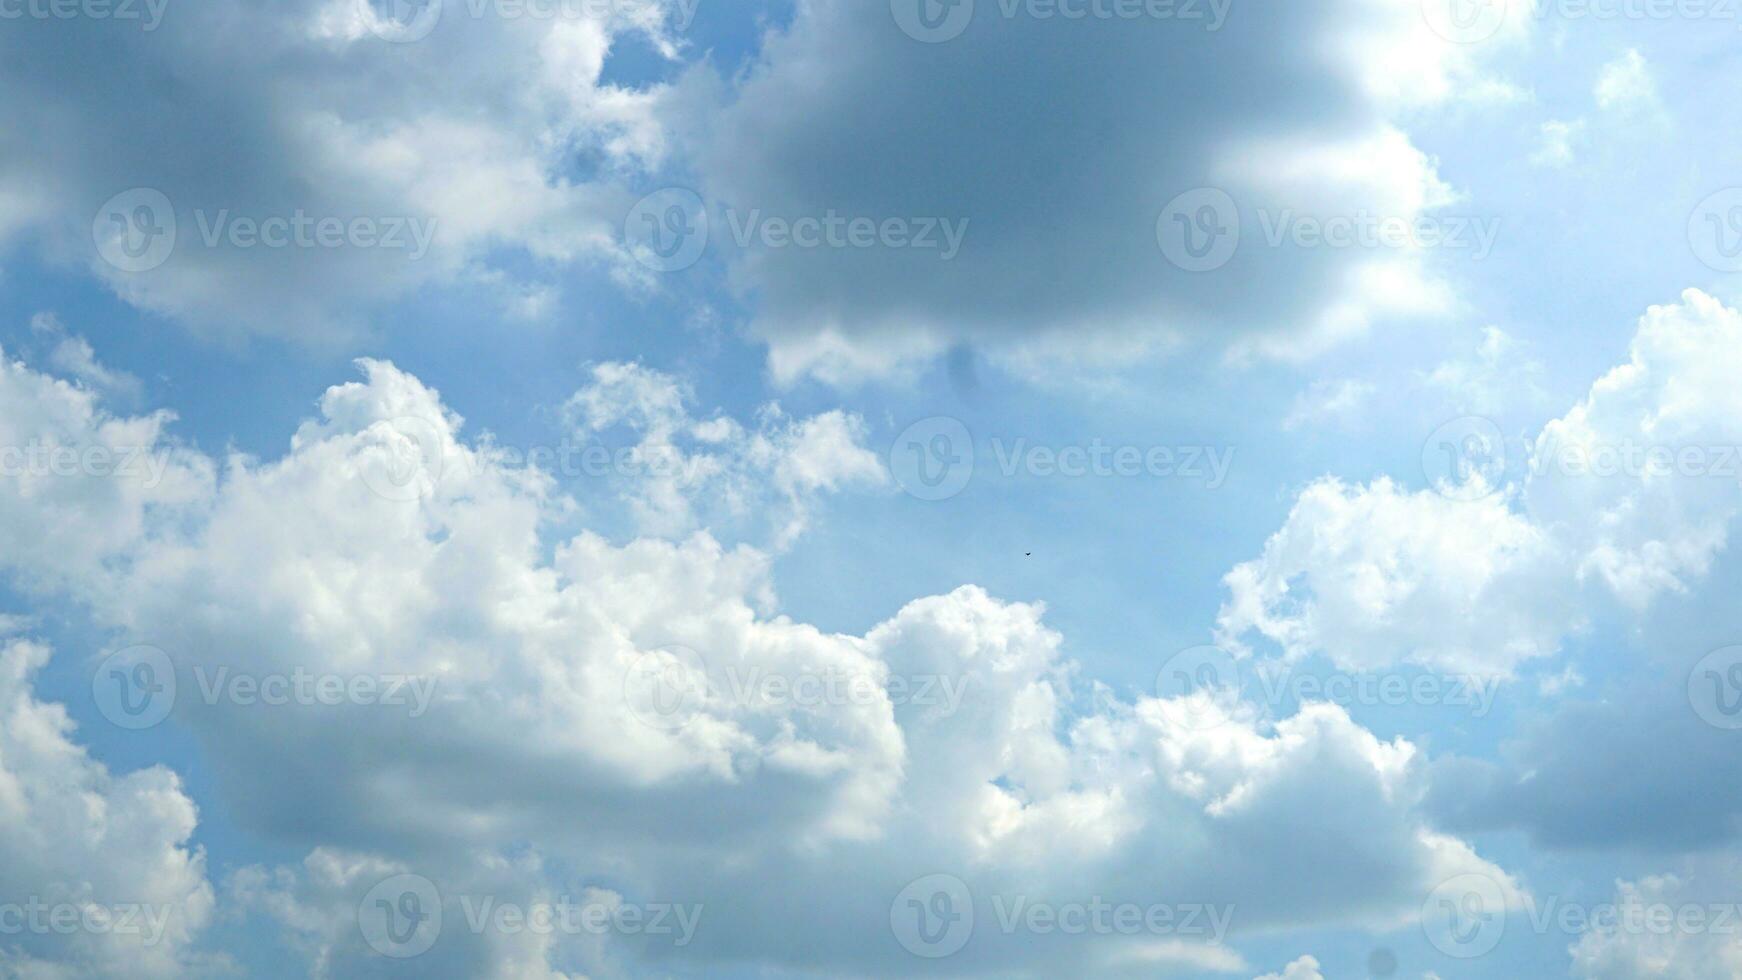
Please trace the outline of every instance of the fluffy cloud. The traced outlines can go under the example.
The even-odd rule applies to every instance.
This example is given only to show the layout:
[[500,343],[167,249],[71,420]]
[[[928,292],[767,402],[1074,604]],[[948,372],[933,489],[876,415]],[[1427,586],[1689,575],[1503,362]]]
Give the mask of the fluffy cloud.
[[1357,488],[1327,478],[1302,490],[1284,526],[1267,542],[1262,556],[1235,567],[1225,579],[1230,593],[1219,618],[1220,634],[1233,645],[1254,632],[1293,656],[1322,651],[1346,667],[1371,667],[1406,661],[1452,669],[1508,674],[1522,660],[1552,653],[1590,614],[1584,582],[1599,582],[1635,610],[1704,576],[1726,545],[1742,500],[1742,396],[1732,381],[1742,364],[1742,316],[1704,293],[1689,289],[1680,304],[1651,307],[1639,322],[1628,363],[1609,372],[1565,415],[1548,423],[1528,448],[1525,480],[1502,493],[1481,482],[1409,492],[1385,478]]
[[[1315,350],[1359,332],[1379,315],[1442,310],[1450,298],[1418,250],[1270,246],[1264,222],[1370,214],[1414,218],[1455,201],[1426,156],[1391,121],[1398,109],[1444,101],[1472,88],[1475,46],[1455,45],[1433,34],[1414,1],[1349,0],[1314,9],[1280,7],[1257,13],[1214,3],[1193,7],[1202,17],[1065,18],[1019,2],[953,6],[969,20],[945,25],[948,41],[922,44],[897,24],[919,5],[806,0],[789,26],[766,37],[759,59],[697,150],[706,192],[745,234],[742,249],[725,242],[737,283],[757,298],[755,332],[770,341],[775,374],[852,378],[964,343],[983,345],[995,357],[1020,357],[1019,347],[1116,358],[1183,339],[1284,356]],[[748,222],[829,216],[966,222],[959,254],[911,247],[837,248],[767,247]],[[1169,263],[1156,237],[1177,232],[1162,214],[1177,195],[1206,186],[1232,195],[1244,238],[1229,264],[1195,273]],[[933,36],[912,17],[908,28]]]
[[724,415],[702,420],[690,416],[691,391],[671,376],[633,364],[602,364],[592,370],[592,380],[566,404],[571,423],[587,442],[619,425],[637,438],[617,457],[620,485],[628,494],[639,529],[666,538],[706,527],[717,535],[754,513],[767,518],[776,548],[791,543],[808,525],[811,498],[824,491],[882,486],[888,480],[878,457],[863,446],[864,426],[857,418],[835,410],[805,419],[790,419],[776,403],[764,407],[753,430]]
[[[544,532],[571,510],[546,473],[509,463],[489,439],[463,437],[463,421],[426,385],[385,363],[365,362],[365,380],[332,387],[277,461],[234,457],[173,522],[141,527],[84,586],[96,616],[119,634],[169,650],[180,681],[173,717],[201,739],[231,809],[244,825],[311,849],[303,867],[249,870],[232,881],[240,902],[276,916],[321,968],[343,976],[361,949],[343,923],[374,877],[416,872],[453,892],[528,896],[601,887],[625,900],[701,903],[708,917],[688,947],[637,950],[634,955],[901,973],[914,961],[882,926],[906,883],[942,870],[967,882],[984,923],[955,963],[1010,972],[1099,956],[1111,970],[1239,961],[1216,942],[1253,931],[1336,923],[1388,928],[1410,921],[1431,884],[1463,872],[1505,875],[1421,816],[1423,764],[1408,741],[1376,739],[1333,705],[1311,705],[1273,725],[1237,709],[1200,728],[1177,701],[1081,690],[1039,605],[1003,602],[974,587],[916,600],[862,635],[828,633],[778,613],[765,552],[699,535],[611,542],[588,530],[549,544]],[[999,914],[1015,898],[1058,905],[1097,900],[1233,909],[1228,934],[1078,936],[997,929]],[[581,420],[636,420],[644,433],[715,428],[692,420],[668,378],[612,366],[574,401]],[[264,702],[222,693],[224,675],[407,678],[433,692],[427,704]],[[836,481],[844,443],[836,437],[732,441],[771,488],[820,489]],[[456,973],[588,970],[585,950],[459,930]],[[25,521],[43,505],[16,492],[2,498],[9,520]],[[16,366],[16,378],[51,403],[67,390]],[[793,946],[793,932],[850,937],[826,948]],[[377,968],[437,969],[431,960],[371,962]],[[837,695],[799,685],[806,679],[841,679]]]
[[0,350],[0,494],[25,505],[0,508],[0,530],[7,542],[5,563],[31,584],[87,585],[103,566],[165,517],[166,509],[187,507],[209,497],[213,478],[210,462],[195,453],[178,449],[163,436],[174,416],[168,411],[133,417],[112,415],[103,408],[101,392],[34,371]]
[[159,766],[116,776],[70,739],[74,728],[63,707],[34,699],[31,680],[49,658],[48,648],[24,640],[0,642],[0,817],[8,829],[0,843],[0,891],[5,939],[0,945],[0,974],[30,977],[173,977],[186,975],[190,963],[189,944],[206,925],[213,909],[213,892],[204,877],[204,853],[187,845],[196,823],[196,811],[175,774]]
[[1324,980],[1318,961],[1313,956],[1303,956],[1287,965],[1281,973],[1274,973],[1255,978],[1255,980]]
[[[228,1],[169,9],[151,31],[122,19],[17,19],[0,42],[0,74],[15,123],[0,139],[0,201],[27,195],[32,204],[19,214],[0,206],[0,235],[33,232],[53,258],[89,265],[120,297],[206,330],[332,340],[364,328],[376,307],[421,285],[479,284],[513,307],[536,293],[554,268],[585,258],[611,260],[626,199],[608,177],[657,162],[666,149],[653,115],[662,87],[628,88],[600,81],[613,41],[632,34],[675,52],[658,2],[568,6],[570,16],[498,16],[498,5],[448,3],[432,33],[414,43],[390,43],[384,16],[366,0],[301,0],[268,8]],[[136,248],[147,225],[166,230],[176,223],[175,249],[155,268],[126,271],[106,261],[93,235],[117,244],[128,225]],[[246,224],[308,219],[297,244],[270,248],[271,229],[255,244]],[[112,197],[135,188],[153,188],[162,199],[126,199],[104,213]],[[344,223],[344,233],[317,230],[322,219]],[[376,222],[373,232],[352,234],[358,220]],[[596,175],[576,166],[575,160],[597,160]]]
[[1227,642],[1237,645],[1249,630],[1277,644],[1289,658],[1322,652],[1347,669],[1369,669],[1405,660],[1439,668],[1506,674],[1521,660],[1553,652],[1572,617],[1566,597],[1566,567],[1546,533],[1512,511],[1506,499],[1495,494],[1473,502],[1453,498],[1434,490],[1408,492],[1386,478],[1359,488],[1331,479],[1316,482],[1301,492],[1283,527],[1267,542],[1261,557],[1237,566],[1225,577],[1230,596],[1219,617],[1219,629]]
[[1742,315],[1699,290],[1687,290],[1679,304],[1652,306],[1640,320],[1628,361],[1595,382],[1584,400],[1544,428],[1534,444],[1535,470],[1527,488],[1530,517],[1581,545],[1580,574],[1597,577],[1627,602],[1639,607],[1661,592],[1684,590],[1690,581],[1704,575],[1714,556],[1727,546],[1731,524],[1742,505],[1742,390],[1732,381],[1742,369]]
[[[1585,980],[1725,980],[1742,972],[1742,944],[1737,943],[1734,869],[1713,868],[1687,879],[1673,875],[1651,876],[1635,881],[1619,881],[1614,899],[1621,920],[1612,927],[1588,931],[1571,947],[1572,975]],[[1696,913],[1700,916],[1698,928],[1683,928]],[[1658,928],[1661,921],[1675,923],[1671,928]],[[1667,910],[1668,920],[1659,918]]]

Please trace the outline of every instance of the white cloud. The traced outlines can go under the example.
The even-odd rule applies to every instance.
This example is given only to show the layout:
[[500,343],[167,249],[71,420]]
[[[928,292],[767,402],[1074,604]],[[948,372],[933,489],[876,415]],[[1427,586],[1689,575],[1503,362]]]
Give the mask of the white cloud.
[[[1742,315],[1694,289],[1677,305],[1651,307],[1639,323],[1629,363],[1609,371],[1565,416],[1547,423],[1530,448],[1523,485],[1483,495],[1448,487],[1410,492],[1383,478],[1363,487],[1325,478],[1302,489],[1284,526],[1266,543],[1262,556],[1236,566],[1225,578],[1230,594],[1219,617],[1219,633],[1232,645],[1254,631],[1292,657],[1319,652],[1350,668],[1406,662],[1507,674],[1523,660],[1552,653],[1587,618],[1583,582],[1594,579],[1633,608],[1642,608],[1661,592],[1683,592],[1728,544],[1731,525],[1742,506],[1742,393],[1733,380],[1742,369]],[[1429,380],[1449,384],[1473,375],[1443,367]],[[1501,335],[1492,333],[1488,361],[1498,370]]]
[[0,820],[8,830],[0,839],[0,902],[6,906],[7,939],[0,949],[0,974],[34,977],[174,977],[186,975],[191,963],[189,945],[207,924],[213,908],[212,890],[204,878],[204,852],[189,846],[197,815],[176,774],[160,766],[115,776],[71,739],[74,726],[61,705],[36,701],[30,685],[48,659],[49,649],[26,640],[0,642]]
[[608,363],[594,366],[591,380],[564,406],[570,423],[586,440],[619,426],[636,436],[624,449],[620,486],[628,493],[638,528],[647,533],[670,538],[707,526],[715,536],[753,516],[766,519],[774,548],[782,548],[794,541],[807,526],[815,497],[824,492],[881,487],[888,482],[881,459],[863,445],[865,426],[859,418],[837,410],[802,419],[790,418],[776,403],[762,407],[753,430],[726,416],[697,419],[690,415],[691,391],[671,376],[633,364]]
[[1511,509],[1502,495],[1472,501],[1456,499],[1433,490],[1408,492],[1386,478],[1358,488],[1327,478],[1302,490],[1284,526],[1267,542],[1260,558],[1236,566],[1224,579],[1231,593],[1219,616],[1218,631],[1232,645],[1250,630],[1279,645],[1289,658],[1321,652],[1345,668],[1366,669],[1404,661],[1448,669],[1507,674],[1522,660],[1552,653],[1574,619],[1567,599],[1567,567],[1553,540]]
[[1272,973],[1254,979],[1256,980],[1325,980],[1320,970],[1320,964],[1313,956],[1305,955],[1291,962],[1279,973]]
[[1323,380],[1314,382],[1297,396],[1282,424],[1283,431],[1292,431],[1305,427],[1325,424],[1349,427],[1357,423],[1376,390],[1375,386],[1367,382],[1349,379],[1335,381]]
[[1497,326],[1489,325],[1482,329],[1481,337],[1473,356],[1446,361],[1435,367],[1425,378],[1426,384],[1437,391],[1456,411],[1483,416],[1498,416],[1510,409],[1532,405],[1546,396],[1538,384],[1544,366],[1517,340]]
[[1742,389],[1733,382],[1742,368],[1742,315],[1698,290],[1687,290],[1679,304],[1652,306],[1640,320],[1628,361],[1594,383],[1586,397],[1563,416],[1547,424],[1534,443],[1535,468],[1525,496],[1531,520],[1580,545],[1580,574],[1600,578],[1619,596],[1638,607],[1662,591],[1683,591],[1691,580],[1704,575],[1714,556],[1727,546],[1731,524],[1742,505],[1742,459]]
[[[1447,102],[1480,84],[1480,46],[1454,44],[1432,34],[1417,3],[1400,0],[1346,0],[1313,10],[1285,8],[1220,24],[1163,18],[1070,21],[1030,15],[1026,6],[981,5],[961,33],[943,44],[922,44],[897,29],[888,5],[816,0],[798,5],[792,24],[767,36],[760,57],[699,143],[703,191],[737,216],[931,218],[968,222],[960,253],[945,262],[934,249],[781,248],[723,243],[736,284],[757,300],[753,331],[772,345],[771,366],[780,380],[812,373],[839,382],[890,371],[966,342],[995,360],[1032,365],[1035,352],[1123,361],[1186,341],[1267,356],[1304,357],[1364,331],[1381,317],[1443,313],[1453,298],[1422,249],[1296,247],[1266,244],[1263,218],[1376,214],[1409,220],[1456,202],[1428,157],[1393,122],[1404,110]],[[1175,196],[1205,186],[1228,191],[1240,212],[1241,242],[1228,265],[1191,273],[1169,263],[1157,241],[1158,220]],[[1277,95],[1304,90],[1314,93],[1312,105]]]
[[[664,86],[622,87],[602,79],[613,40],[649,36],[672,51],[660,4],[566,5],[564,17],[497,17],[497,6],[447,3],[433,33],[415,43],[391,44],[368,30],[376,9],[365,0],[296,0],[264,12],[227,0],[173,12],[156,31],[108,31],[86,19],[58,23],[52,44],[43,32],[10,32],[0,43],[0,75],[16,125],[0,138],[0,153],[18,165],[0,171],[0,201],[25,188],[37,203],[0,226],[0,232],[37,232],[50,258],[85,265],[125,300],[216,335],[263,334],[321,343],[355,337],[380,307],[418,287],[481,287],[520,307],[572,262],[619,263],[618,226],[633,197],[618,185],[625,176],[658,164],[668,150],[655,116]],[[111,197],[139,186],[162,191],[174,213],[177,239],[165,262],[147,271],[125,272],[102,259],[93,241],[93,222]],[[309,222],[299,244],[270,248],[229,231],[272,219]],[[317,235],[315,221],[376,220],[378,230],[360,237]],[[596,174],[581,173],[575,159],[597,159]]]
[[[1734,875],[1718,868],[1715,863],[1705,872],[1689,880],[1672,875],[1649,876],[1636,881],[1617,881],[1613,901],[1618,911],[1619,923],[1585,932],[1571,948],[1571,975],[1586,980],[1723,980],[1742,974],[1742,947],[1737,941],[1733,922],[1736,912]],[[1701,927],[1684,928],[1696,913]],[[1671,921],[1672,928],[1657,928],[1658,921]],[[1667,920],[1660,919],[1665,910],[1670,914]]]
[[[890,902],[908,880],[946,868],[982,894],[1086,902],[1096,895],[1238,907],[1233,933],[1334,923],[1387,927],[1410,921],[1430,884],[1466,871],[1505,875],[1419,816],[1421,764],[1411,743],[1376,739],[1335,706],[1312,705],[1273,725],[1235,713],[1210,730],[1182,727],[1170,702],[1079,691],[1040,605],[1001,602],[975,586],[916,600],[861,636],[827,633],[778,613],[766,555],[746,546],[726,550],[707,534],[613,544],[588,531],[547,544],[540,531],[568,511],[547,476],[502,463],[488,441],[462,439],[462,421],[418,380],[382,362],[365,362],[366,380],[330,388],[283,458],[267,462],[234,457],[173,524],[132,530],[110,572],[82,583],[98,621],[169,651],[183,679],[173,718],[199,737],[236,820],[261,832],[290,832],[323,845],[301,869],[253,869],[233,883],[249,907],[268,909],[322,968],[347,976],[357,937],[342,924],[364,875],[403,867],[457,884],[529,895],[575,882],[509,859],[529,844],[564,867],[608,870],[622,895],[704,903],[709,919],[693,946],[664,955],[841,970],[897,971],[912,963],[894,942],[828,951],[795,951],[790,935],[888,920]],[[193,694],[241,649],[252,671],[414,675],[436,680],[435,701],[420,718],[382,705],[253,705]],[[690,421],[668,380],[619,365],[608,383],[577,401],[583,418],[640,418],[649,429],[701,428],[700,442],[730,434],[730,427]],[[575,950],[490,937],[459,939],[458,975],[571,969]],[[770,485],[820,488],[840,473],[841,432],[771,440]],[[1200,936],[1142,936],[1095,943],[1094,955],[1116,964],[1235,962]],[[1045,969],[1084,955],[1076,939],[1043,956],[1024,938],[988,928],[965,958],[1003,973]],[[742,695],[744,678],[832,675],[868,680],[864,697],[835,703]],[[648,717],[627,683],[647,657],[690,696],[680,725]],[[388,499],[370,488],[405,450],[453,460],[412,499]],[[28,521],[44,504],[11,492],[0,498],[7,520]],[[19,386],[54,404],[67,390],[17,367]],[[895,684],[931,678],[934,697],[898,696]],[[426,445],[390,423],[424,419]],[[421,976],[441,964],[414,960]]]
[[1607,111],[1628,112],[1655,108],[1659,104],[1656,83],[1647,62],[1637,49],[1629,49],[1620,56],[1603,66],[1593,89],[1593,95],[1599,108]]
[[1584,120],[1563,121],[1550,119],[1541,125],[1539,134],[1540,142],[1538,149],[1531,155],[1530,162],[1534,165],[1556,169],[1562,169],[1571,165],[1575,159],[1574,143],[1581,137],[1585,127]]

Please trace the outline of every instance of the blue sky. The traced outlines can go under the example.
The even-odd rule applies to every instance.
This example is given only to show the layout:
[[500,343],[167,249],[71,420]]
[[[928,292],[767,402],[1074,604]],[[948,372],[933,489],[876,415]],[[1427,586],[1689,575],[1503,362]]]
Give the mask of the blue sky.
[[0,3],[0,419],[0,976],[999,976],[1731,978],[1742,975],[1737,708],[1742,705],[1742,569],[1728,543],[1742,504],[1742,159],[1733,143],[1741,13],[1716,0],[1219,2],[486,0],[102,3]]

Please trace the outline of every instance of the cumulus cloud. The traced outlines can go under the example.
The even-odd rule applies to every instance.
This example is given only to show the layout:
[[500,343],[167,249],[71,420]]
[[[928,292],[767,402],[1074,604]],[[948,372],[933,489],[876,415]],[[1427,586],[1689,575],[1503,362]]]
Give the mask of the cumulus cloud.
[[1236,566],[1225,578],[1230,595],[1219,617],[1219,631],[1233,645],[1250,630],[1275,643],[1291,658],[1320,652],[1348,669],[1368,669],[1404,661],[1447,669],[1506,674],[1520,661],[1553,652],[1572,621],[1564,564],[1553,541],[1496,494],[1471,502],[1430,490],[1408,491],[1383,478],[1368,486],[1350,486],[1332,478],[1315,482],[1300,493],[1283,527],[1268,541],[1260,558]]
[[[420,286],[477,285],[513,306],[569,262],[619,258],[616,229],[628,204],[615,176],[657,163],[667,149],[653,114],[662,86],[626,87],[601,80],[613,42],[628,36],[650,38],[675,54],[661,4],[564,5],[564,16],[498,16],[499,5],[449,3],[430,34],[414,43],[390,43],[386,10],[358,0],[298,0],[266,9],[229,1],[172,9],[152,31],[121,19],[21,19],[0,43],[0,74],[15,123],[0,140],[0,201],[28,193],[31,205],[0,221],[0,234],[34,233],[51,257],[87,266],[123,299],[206,331],[334,341],[357,333],[381,305]],[[162,197],[115,197],[140,187]]]
[[1407,661],[1449,669],[1505,674],[1526,659],[1553,653],[1593,610],[1584,583],[1595,582],[1636,610],[1703,577],[1726,546],[1741,502],[1742,397],[1731,380],[1742,367],[1742,316],[1704,293],[1689,289],[1679,304],[1651,307],[1638,323],[1629,361],[1595,382],[1584,399],[1545,427],[1527,448],[1523,481],[1490,493],[1489,474],[1470,473],[1470,483],[1409,492],[1386,477],[1360,487],[1325,478],[1302,489],[1284,526],[1266,543],[1262,556],[1236,566],[1225,578],[1230,594],[1219,615],[1219,633],[1232,645],[1255,633],[1293,657],[1321,651],[1345,667],[1370,667]]
[[[568,509],[547,473],[508,463],[419,380],[383,362],[365,362],[365,380],[332,387],[278,460],[234,458],[163,526],[137,526],[85,588],[96,618],[119,634],[168,650],[179,679],[172,717],[202,741],[229,808],[245,826],[310,849],[302,867],[249,869],[231,882],[239,901],[279,919],[320,968],[345,976],[360,947],[342,922],[372,877],[420,873],[448,891],[534,896],[555,889],[610,888],[624,900],[701,903],[708,917],[690,945],[633,954],[899,974],[914,962],[893,936],[874,930],[908,882],[944,870],[966,882],[988,924],[1016,897],[1053,904],[1122,901],[1238,910],[1213,933],[1092,937],[981,928],[959,962],[1012,973],[1080,959],[1088,947],[1113,970],[1239,961],[1219,944],[1250,931],[1338,923],[1387,928],[1411,921],[1427,888],[1455,873],[1505,874],[1422,817],[1422,759],[1407,740],[1379,740],[1332,705],[1310,705],[1274,724],[1235,708],[1206,727],[1184,724],[1174,699],[1082,690],[1041,605],[1000,601],[975,586],[915,600],[862,635],[829,633],[779,613],[766,554],[746,544],[726,549],[706,533],[613,543],[588,530],[551,543],[542,533]],[[363,701],[266,703],[206,695],[224,671],[254,675],[405,677],[433,685],[424,710]],[[691,420],[669,379],[619,365],[596,376],[574,404],[581,419],[636,419],[646,432],[728,428]],[[460,931],[455,975],[591,969],[566,945]],[[839,474],[840,441],[787,442],[782,464],[751,468],[775,487],[822,488]],[[13,380],[52,406],[69,391],[18,365]],[[27,521],[44,506],[36,497],[6,494],[7,520]],[[829,948],[794,947],[794,932],[853,937]],[[841,678],[843,694],[802,695],[803,679]],[[414,480],[389,479],[408,457],[425,462]]]
[[1580,573],[1600,579],[1624,600],[1638,607],[1659,593],[1680,591],[1707,571],[1714,556],[1727,546],[1731,524],[1742,505],[1742,463],[1735,458],[1742,441],[1742,393],[1732,380],[1742,368],[1742,315],[1699,290],[1687,290],[1679,303],[1651,307],[1639,322],[1628,360],[1597,381],[1584,399],[1563,416],[1546,425],[1536,440],[1527,500],[1531,518],[1581,543]]
[[203,851],[188,844],[196,823],[196,810],[175,773],[157,766],[121,775],[113,774],[72,740],[74,726],[62,706],[35,699],[31,681],[49,659],[48,647],[17,639],[0,643],[0,817],[8,829],[0,843],[0,900],[4,903],[6,938],[0,949],[0,973],[31,977],[179,977],[196,961],[189,946],[210,920],[214,902],[205,874]]
[[717,535],[754,513],[768,519],[776,548],[792,543],[808,525],[812,498],[823,492],[880,486],[888,482],[879,458],[862,444],[866,429],[860,419],[837,410],[802,419],[791,418],[774,402],[762,408],[753,430],[724,415],[701,420],[690,415],[691,391],[674,377],[633,364],[606,363],[593,367],[591,381],[570,399],[566,407],[571,426],[589,440],[620,426],[635,437],[617,456],[620,485],[629,494],[637,524],[644,532],[667,538],[706,527]]
[[[1186,340],[1268,355],[1298,356],[1358,333],[1382,316],[1444,310],[1450,295],[1419,249],[1299,247],[1265,242],[1267,224],[1368,213],[1410,220],[1456,202],[1434,165],[1392,121],[1399,110],[1456,99],[1479,79],[1475,46],[1453,44],[1432,33],[1415,2],[1350,0],[1315,9],[1279,7],[1256,17],[1206,4],[1201,20],[1146,16],[1117,19],[1038,16],[1028,4],[981,4],[940,43],[922,43],[897,24],[914,6],[814,0],[799,4],[791,24],[766,36],[758,63],[729,91],[729,105],[697,143],[704,191],[739,228],[767,219],[945,220],[964,223],[959,253],[913,247],[799,248],[767,243],[754,229],[725,244],[735,281],[756,300],[754,331],[771,344],[775,375],[852,379],[970,342],[997,358],[1020,360],[1038,348],[1060,358],[1095,351],[1112,359]],[[1215,216],[1223,228],[1238,220],[1242,239],[1225,267],[1195,272],[1170,263],[1157,237],[1178,232],[1164,213],[1180,194],[1206,187],[1226,191],[1236,211]],[[908,30],[931,37],[914,19]]]
[[1313,957],[1307,954],[1290,963],[1279,973],[1270,973],[1254,979],[1256,980],[1323,980],[1323,975],[1320,971],[1320,963]]
[[0,492],[29,506],[0,509],[0,528],[8,542],[6,562],[26,583],[74,585],[88,583],[105,565],[174,510],[196,504],[209,496],[214,472],[207,458],[175,446],[164,434],[175,415],[164,411],[141,416],[113,415],[102,406],[102,393],[37,371],[0,350]]
[[[1703,873],[1686,878],[1670,875],[1647,876],[1636,881],[1617,881],[1613,902],[1618,911],[1618,922],[1585,932],[1571,948],[1572,976],[1586,980],[1633,980],[1648,977],[1664,980],[1724,980],[1742,972],[1742,945],[1736,941],[1735,868],[1719,868],[1715,863]],[[1668,928],[1658,927],[1664,920],[1673,924]],[[1688,923],[1698,921],[1700,925],[1689,929]]]

